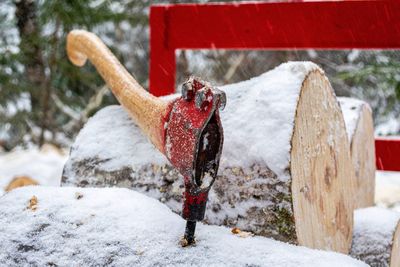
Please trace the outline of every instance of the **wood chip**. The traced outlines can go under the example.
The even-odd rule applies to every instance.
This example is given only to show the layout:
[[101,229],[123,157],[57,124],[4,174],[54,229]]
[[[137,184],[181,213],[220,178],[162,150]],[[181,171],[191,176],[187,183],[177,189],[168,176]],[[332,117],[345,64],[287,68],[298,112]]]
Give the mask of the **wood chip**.
[[29,200],[29,204],[27,208],[33,211],[36,211],[37,207],[38,201],[37,197],[35,195]]
[[236,227],[234,228],[230,231],[234,234],[238,234],[242,231],[238,228]]
[[75,198],[79,200],[79,199],[83,198],[83,194],[79,192],[75,192]]
[[187,247],[193,245],[197,244],[196,243],[196,241],[195,241],[191,244],[189,244],[188,240],[184,237],[182,237],[180,241],[181,242],[179,242],[182,247]]
[[232,229],[231,232],[236,235],[240,237],[245,238],[249,237],[254,236],[254,234],[250,232],[243,231],[236,227]]

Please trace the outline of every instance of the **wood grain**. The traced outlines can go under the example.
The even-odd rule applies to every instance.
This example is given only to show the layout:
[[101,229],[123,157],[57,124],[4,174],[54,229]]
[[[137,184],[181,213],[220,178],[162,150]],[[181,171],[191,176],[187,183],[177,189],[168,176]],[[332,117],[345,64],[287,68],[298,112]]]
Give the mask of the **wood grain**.
[[293,205],[297,236],[299,244],[314,248],[338,251],[344,253],[348,253],[351,244],[353,219],[352,214],[352,205],[349,200],[352,192],[350,184],[353,173],[344,121],[339,107],[330,84],[326,77],[319,72],[311,72],[304,82],[297,109],[294,131],[292,139],[291,164]]

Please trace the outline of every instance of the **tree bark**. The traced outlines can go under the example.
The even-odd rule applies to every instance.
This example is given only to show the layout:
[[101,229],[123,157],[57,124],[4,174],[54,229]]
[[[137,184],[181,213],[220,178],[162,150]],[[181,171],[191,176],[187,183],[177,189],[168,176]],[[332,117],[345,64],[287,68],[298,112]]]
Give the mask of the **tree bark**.
[[[221,87],[227,94],[227,106],[221,113],[221,119],[224,130],[224,144],[218,177],[210,192],[205,221],[210,224],[226,225],[292,243],[320,249],[332,250],[347,253],[351,245],[352,227],[351,183],[353,173],[343,117],[329,82],[320,69],[312,63],[286,63],[261,76],[245,82]],[[119,107],[109,107],[96,114],[81,131],[72,147],[70,157],[64,169],[62,185],[93,186],[115,186],[133,188],[166,203],[173,211],[180,213],[183,186],[182,178],[143,136],[138,128]]]
[[20,37],[20,42],[19,46],[22,54],[22,62],[24,63],[27,82],[31,88],[30,92],[31,104],[33,116],[38,116],[33,120],[40,122],[41,132],[38,142],[40,146],[44,143],[44,132],[47,128],[48,121],[47,117],[48,105],[47,91],[44,95],[41,90],[45,89],[48,82],[45,73],[45,66],[42,49],[40,45],[41,38],[40,28],[38,22],[36,1],[28,0],[21,0],[15,2],[16,9],[15,13],[17,20],[17,25]]

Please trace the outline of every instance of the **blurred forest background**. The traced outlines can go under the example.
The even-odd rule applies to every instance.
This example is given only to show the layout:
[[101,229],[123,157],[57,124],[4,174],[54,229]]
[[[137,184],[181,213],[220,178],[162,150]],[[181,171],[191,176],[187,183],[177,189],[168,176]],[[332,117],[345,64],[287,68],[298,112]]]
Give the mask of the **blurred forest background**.
[[[149,42],[149,29],[148,25],[149,5],[156,3],[176,3],[181,1],[148,1],[126,0],[117,1],[95,0],[91,1],[71,0],[64,1],[44,0],[0,0],[0,146],[7,150],[19,146],[23,147],[50,143],[60,146],[68,146],[87,119],[103,106],[117,103],[94,68],[89,63],[83,68],[76,68],[68,61],[65,50],[66,35],[70,30],[78,28],[86,29],[98,34],[139,82],[146,88],[148,84]],[[178,64],[177,85],[192,73],[219,85],[241,81],[258,75],[288,60],[310,60],[320,65],[326,72],[335,90],[338,95],[356,97],[368,101],[373,109],[377,134],[387,135],[400,134],[400,72],[400,53],[396,51],[320,51],[316,50],[298,51],[258,51],[203,50],[199,51],[177,51]],[[209,1],[184,1],[205,3]]]

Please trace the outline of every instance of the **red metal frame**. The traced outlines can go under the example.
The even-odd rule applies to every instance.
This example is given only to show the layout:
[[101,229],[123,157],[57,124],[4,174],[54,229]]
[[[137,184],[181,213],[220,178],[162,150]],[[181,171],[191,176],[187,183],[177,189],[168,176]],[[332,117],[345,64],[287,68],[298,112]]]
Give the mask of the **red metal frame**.
[[[155,5],[150,8],[150,92],[157,96],[169,94],[175,92],[175,74],[176,68],[175,49],[305,49],[309,48],[320,49],[348,49],[352,48],[367,49],[400,49],[400,0],[357,0],[355,1],[344,1],[267,3],[253,2],[236,4],[192,4],[170,5]],[[400,140],[390,140],[376,139],[377,169],[400,171]]]

